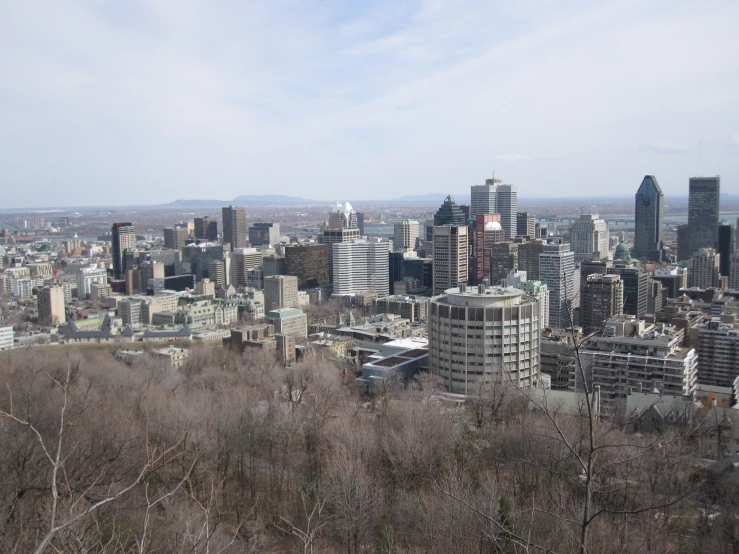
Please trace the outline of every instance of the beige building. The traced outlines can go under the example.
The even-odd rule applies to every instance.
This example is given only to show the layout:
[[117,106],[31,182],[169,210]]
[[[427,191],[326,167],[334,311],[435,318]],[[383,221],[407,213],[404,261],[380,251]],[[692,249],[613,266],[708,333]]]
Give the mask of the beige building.
[[165,361],[172,367],[178,368],[185,364],[187,360],[191,355],[190,350],[178,347],[169,347],[152,350],[152,356]]
[[693,256],[690,284],[691,287],[707,288],[720,286],[719,276],[720,256],[715,249],[709,248],[702,248]]
[[307,316],[302,310],[294,308],[284,308],[270,311],[266,315],[267,321],[273,325],[275,334],[280,334],[293,336],[298,339],[307,337]]
[[469,261],[468,250],[468,226],[445,225],[443,226],[434,226],[433,231],[433,295],[442,294],[445,290],[455,287],[460,283],[468,281],[468,265]]
[[230,258],[231,262],[232,277],[230,283],[235,287],[249,286],[250,280],[250,271],[257,268],[261,268],[263,264],[263,256],[262,251],[255,248],[238,248],[233,250]]
[[40,321],[52,325],[57,325],[66,323],[64,295],[64,289],[60,286],[43,287],[38,292],[38,311]]
[[298,293],[298,281],[296,276],[280,275],[275,275],[264,278],[264,292],[265,308],[269,311],[284,308],[299,308]]
[[407,219],[394,224],[394,235],[393,248],[395,252],[406,252],[415,250],[416,242],[419,236],[420,227],[418,221]]
[[215,293],[216,289],[215,287],[215,283],[208,278],[205,278],[196,284],[195,291],[196,295],[206,296],[210,296],[215,298]]

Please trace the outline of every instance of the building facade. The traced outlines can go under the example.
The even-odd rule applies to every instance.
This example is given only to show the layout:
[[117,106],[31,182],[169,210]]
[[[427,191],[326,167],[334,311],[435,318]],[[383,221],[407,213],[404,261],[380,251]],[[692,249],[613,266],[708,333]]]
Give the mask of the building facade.
[[587,276],[585,285],[582,290],[580,317],[581,325],[586,333],[594,332],[602,328],[603,324],[611,318],[622,313],[623,297],[623,284],[619,275],[609,274],[594,274]]
[[245,207],[241,206],[228,206],[222,208],[223,244],[229,244],[232,251],[238,248],[247,248],[247,234],[246,211]]
[[581,262],[595,258],[602,259],[609,259],[609,234],[604,220],[599,218],[597,214],[582,215],[571,227],[570,232],[570,239],[571,249],[575,255],[575,262]]
[[689,247],[687,255],[692,257],[700,248],[717,248],[717,232],[719,220],[720,198],[720,177],[715,177],[694,177],[689,180],[688,232],[688,241]]
[[635,232],[634,257],[641,259],[645,259],[658,262],[662,260],[663,213],[664,209],[664,195],[654,175],[646,175],[643,180],[635,196]]
[[336,243],[332,245],[333,249],[334,270],[333,293],[337,295],[348,295],[373,291],[380,296],[386,296],[390,293],[389,268],[389,243],[377,240],[357,239],[352,242]]
[[313,288],[326,285],[330,282],[329,277],[329,270],[328,245],[303,245],[289,246],[285,248],[285,273],[288,275],[295,275],[298,279],[298,289],[304,289]]
[[123,279],[125,271],[124,256],[126,250],[134,250],[136,246],[136,238],[133,226],[130,222],[120,222],[112,224],[111,235],[113,266],[113,274],[116,279]]
[[433,227],[433,294],[440,294],[446,290],[455,286],[462,282],[466,282],[468,278],[468,265],[469,261],[468,248],[468,227],[464,225],[443,225]]
[[264,277],[264,304],[267,311],[285,308],[298,308],[298,280],[296,276],[279,275]]
[[547,285],[549,292],[549,328],[566,328],[573,325],[574,312],[580,305],[580,292],[579,273],[576,268],[574,254],[569,248],[569,244],[544,244],[540,256],[540,280]]

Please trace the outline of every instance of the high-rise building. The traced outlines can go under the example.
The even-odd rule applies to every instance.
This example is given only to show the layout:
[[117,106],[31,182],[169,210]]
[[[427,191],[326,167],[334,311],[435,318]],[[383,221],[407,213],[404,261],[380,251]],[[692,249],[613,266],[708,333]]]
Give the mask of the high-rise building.
[[516,236],[525,237],[529,237],[532,239],[537,238],[536,233],[536,218],[532,217],[528,212],[517,212],[517,225]]
[[250,271],[259,268],[260,270],[263,263],[263,256],[262,251],[254,248],[238,248],[233,251],[231,255],[232,265],[232,273],[231,284],[235,287],[252,286],[249,284],[253,282],[253,277],[250,278]]
[[687,269],[682,267],[674,266],[673,267],[656,269],[651,276],[652,280],[657,281],[661,284],[664,290],[664,298],[678,298],[682,293],[679,291],[687,286]]
[[276,275],[264,278],[264,304],[266,311],[284,308],[298,308],[298,281],[296,276]]
[[176,250],[180,250],[187,244],[189,237],[188,228],[175,226],[176,227],[163,228],[164,240],[164,244],[165,248]]
[[730,289],[735,290],[739,290],[739,249],[730,256],[729,288]]
[[712,248],[700,248],[693,257],[692,264],[692,269],[690,275],[690,286],[701,288],[718,287],[720,283],[719,278],[720,255]]
[[411,278],[420,282],[423,287],[427,287],[429,290],[433,290],[433,260],[429,258],[403,258],[402,278]]
[[468,227],[464,225],[443,225],[433,227],[433,294],[441,294],[446,290],[468,280]]
[[549,291],[547,285],[537,280],[532,281],[524,280],[516,287],[521,289],[529,295],[537,299],[539,308],[539,320],[540,326],[543,330],[548,325],[549,317]]
[[264,255],[263,262],[264,276],[266,277],[276,275],[285,275],[285,259],[284,255],[279,255],[276,254],[272,255]]
[[466,218],[463,212],[450,195],[448,195],[439,209],[434,216],[434,227],[447,225],[466,226],[467,222]]
[[365,236],[364,221],[364,213],[360,212],[356,212],[357,223],[357,227],[358,227],[360,232],[360,236]]
[[77,284],[78,296],[80,299],[84,299],[88,298],[91,292],[91,285],[94,283],[105,285],[108,281],[107,272],[105,268],[94,265],[87,267],[83,267],[78,270],[77,275]]
[[500,214],[480,214],[475,217],[475,239],[473,245],[473,253],[472,257],[475,261],[475,280],[480,283],[483,278],[490,273],[489,268],[486,275],[485,268],[485,250],[491,248],[493,244],[505,241],[505,233],[500,224]]
[[574,311],[580,306],[579,287],[579,273],[575,265],[574,254],[570,249],[568,244],[544,244],[540,256],[539,266],[540,280],[547,285],[549,292],[549,328],[566,328],[573,325]]
[[394,224],[393,250],[396,252],[405,252],[412,251],[415,249],[417,238],[418,240],[420,227],[418,221],[406,219]]
[[273,325],[275,333],[294,337],[300,339],[307,337],[307,316],[301,309],[295,308],[283,308],[267,312],[265,317],[267,321]]
[[347,201],[344,206],[338,201],[335,206],[329,214],[328,229],[358,229],[358,221],[356,212]]
[[378,240],[357,239],[351,242],[336,243],[332,245],[333,250],[334,268],[333,293],[339,295],[348,295],[374,291],[380,296],[386,296],[390,293],[389,274],[389,246],[387,242],[382,242]]
[[648,295],[649,275],[644,271],[641,268],[617,264],[609,269],[609,273],[620,275],[623,285],[623,313],[635,316],[639,318],[646,314],[648,309]]
[[589,333],[601,329],[605,321],[622,313],[623,295],[623,284],[619,275],[611,274],[602,275],[594,274],[588,276],[582,291],[580,314],[580,320],[585,332]]
[[643,180],[635,196],[635,233],[634,256],[640,259],[646,259],[652,261],[662,261],[662,244],[664,197],[663,193],[654,175],[646,175]]
[[717,251],[720,256],[720,274],[723,276],[729,276],[730,272],[730,260],[735,248],[735,241],[734,243],[735,233],[733,225],[723,224],[718,225],[718,246]]
[[322,286],[329,283],[329,272],[328,245],[325,244],[321,245],[303,245],[289,246],[285,248],[285,274],[290,275],[295,275],[298,279],[298,288],[302,290]]
[[734,314],[720,317],[714,317],[711,321],[698,324],[689,329],[689,344],[696,347],[698,355],[698,382],[704,384],[725,387],[732,387],[739,374],[739,326],[736,321]]
[[208,271],[208,277],[212,283],[213,282],[216,289],[222,285],[226,285],[231,281],[227,279],[227,274],[224,260],[210,260],[207,265]]
[[194,235],[196,239],[212,241],[218,241],[218,231],[217,220],[209,216],[203,216],[194,218]]
[[505,232],[507,241],[515,238],[517,233],[517,214],[518,210],[517,195],[517,187],[514,185],[508,185],[502,184],[498,186],[497,194],[496,209],[501,216],[501,225]]
[[43,324],[57,325],[66,323],[64,295],[64,289],[60,286],[52,286],[39,289],[37,298],[38,300],[38,311],[39,319]]
[[527,272],[527,279],[531,281],[535,281],[540,279],[540,255],[543,251],[545,241],[541,239],[536,239],[520,242],[518,250],[518,270]]
[[700,248],[717,248],[717,235],[719,219],[720,199],[720,177],[694,177],[689,180],[689,196],[688,217],[690,256],[694,255]]
[[490,244],[490,247],[483,250],[483,254],[484,278],[487,278],[491,284],[497,285],[512,271],[518,269],[518,255],[519,243],[505,242]]
[[339,227],[335,228],[328,228],[324,230],[323,237],[323,242],[328,248],[329,282],[333,283],[334,276],[333,273],[333,252],[332,245],[338,243],[343,243],[352,242],[360,238],[359,229],[355,227],[353,228],[344,228]]
[[690,229],[688,224],[681,224],[677,226],[677,261],[682,261],[689,260],[693,254],[690,236]]
[[588,214],[586,215],[581,215],[579,219],[574,222],[570,230],[570,242],[572,251],[575,253],[575,261],[579,262],[593,259],[595,253],[597,258],[607,259],[609,251],[609,234],[604,220],[599,218],[597,214]]
[[165,275],[165,269],[164,264],[150,260],[144,260],[139,265],[141,276],[142,288],[146,291],[153,290],[152,280],[157,279],[164,279]]
[[492,178],[494,179],[487,179],[485,185],[475,185],[471,186],[471,198],[470,217],[475,218],[480,215],[497,213],[497,187],[501,184],[501,180]]
[[229,206],[222,208],[223,240],[223,244],[229,244],[232,251],[238,248],[247,248],[247,236],[246,209],[242,206]]
[[117,222],[112,225],[111,235],[113,266],[113,274],[116,279],[122,279],[125,273],[124,254],[126,250],[133,250],[136,246],[136,238],[133,226],[130,222]]
[[280,227],[280,223],[264,222],[257,222],[249,227],[249,241],[252,247],[263,246],[270,246],[280,243],[281,238]]
[[537,385],[539,376],[539,347],[540,333],[539,308],[537,299],[516,288],[487,287],[483,284],[471,288],[463,284],[458,287],[448,289],[443,296],[432,299],[429,308],[429,370],[440,378],[442,383],[449,392],[466,395],[477,395],[484,391],[484,387],[512,381],[516,385],[525,387]]

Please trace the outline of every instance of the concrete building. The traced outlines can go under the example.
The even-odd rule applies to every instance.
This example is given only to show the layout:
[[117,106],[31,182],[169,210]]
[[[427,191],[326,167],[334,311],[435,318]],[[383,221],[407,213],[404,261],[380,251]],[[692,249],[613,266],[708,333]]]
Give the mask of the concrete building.
[[[89,297],[92,302],[102,302],[104,298],[111,296],[111,288],[109,284],[105,283],[92,283],[90,286],[90,293]],[[65,297],[65,302],[67,302],[66,295]],[[70,300],[71,303],[71,297]]]
[[277,333],[295,337],[296,339],[307,338],[307,316],[301,309],[293,308],[283,308],[281,309],[268,311],[265,317],[274,327],[274,332]]
[[516,237],[517,231],[517,215],[518,211],[517,196],[517,187],[514,185],[508,185],[502,184],[497,187],[496,213],[501,214],[501,225],[505,233],[507,240],[512,240]]
[[596,259],[609,259],[609,235],[605,221],[596,214],[581,215],[570,228],[570,247],[575,255],[575,262],[578,263],[585,260],[592,260],[595,254]]
[[440,377],[448,392],[465,395],[477,395],[495,383],[511,383],[524,387],[537,385],[539,376],[539,343],[540,335],[539,308],[537,300],[518,289],[480,286],[467,288],[464,284],[459,287],[448,289],[443,296],[431,299],[428,328],[429,336],[429,370]]
[[549,318],[549,291],[547,285],[538,280],[530,281],[525,279],[519,282],[515,288],[519,288],[537,300],[539,308],[539,320],[541,329],[545,329],[548,324]]
[[245,207],[239,206],[222,207],[223,239],[223,244],[229,244],[231,250],[239,249],[247,247],[247,235],[246,212]]
[[447,225],[466,226],[468,222],[463,212],[452,197],[448,195],[439,209],[434,216],[433,225],[434,227]]
[[279,275],[264,277],[264,304],[267,311],[285,308],[298,308],[298,280],[296,276]]
[[692,262],[692,268],[690,271],[690,286],[701,288],[716,288],[720,286],[719,274],[720,260],[720,255],[712,248],[700,248],[693,257]]
[[128,250],[134,250],[136,246],[136,238],[133,226],[130,222],[117,222],[112,225],[111,235],[113,266],[113,276],[117,279],[123,279],[125,274],[124,254]]
[[[231,264],[232,270],[231,283],[236,287],[249,286],[250,279],[249,272],[256,268],[261,268],[263,261],[263,256],[262,251],[255,248],[235,248],[231,255]],[[253,283],[253,276],[251,280]]]
[[467,281],[469,257],[468,252],[468,227],[464,225],[443,225],[433,227],[433,294],[439,294],[450,288]]
[[617,263],[615,266],[609,269],[609,273],[620,275],[623,286],[623,313],[633,315],[639,318],[646,314],[648,310],[649,298],[649,276],[642,268],[622,265]]
[[529,237],[532,239],[536,238],[536,218],[532,216],[527,212],[517,212],[517,227],[516,236],[523,237]]
[[195,239],[205,240],[214,242],[218,240],[218,230],[217,219],[208,216],[194,218],[194,233]]
[[658,281],[662,286],[665,291],[664,298],[676,298],[681,295],[680,290],[687,286],[687,269],[677,266],[672,266],[667,268],[661,268],[657,269],[652,273],[651,277],[653,281]]
[[470,214],[471,218],[476,218],[478,215],[493,214],[497,213],[497,187],[501,184],[501,180],[492,178],[494,179],[486,179],[485,185],[475,185],[471,186],[471,203]]
[[338,295],[348,295],[373,291],[379,296],[387,296],[389,292],[389,243],[376,240],[358,239],[351,242],[333,243],[334,274],[333,279],[333,294]]
[[329,277],[329,270],[328,245],[325,244],[321,245],[303,245],[289,246],[285,248],[285,274],[290,275],[295,275],[298,279],[298,289],[304,289],[313,288],[326,285],[330,282]]
[[394,224],[393,250],[396,252],[406,252],[415,250],[416,243],[419,236],[420,228],[418,221],[407,219]]
[[190,350],[179,347],[166,347],[152,350],[152,358],[163,360],[169,367],[178,368],[184,365],[191,354]]
[[623,284],[619,275],[611,274],[594,274],[587,276],[585,285],[582,290],[580,316],[581,325],[586,333],[594,332],[602,328],[603,324],[613,317],[622,313],[623,297]]
[[643,180],[635,196],[635,226],[634,257],[659,262],[662,258],[664,195],[654,175],[646,175]]
[[482,279],[490,277],[490,254],[489,250],[494,245],[505,241],[505,232],[500,223],[500,214],[480,214],[475,217],[475,231],[472,256],[475,263],[475,278],[478,283],[482,281]]
[[[672,326],[664,324],[648,324],[632,316],[622,315],[607,320],[603,333],[590,340],[581,352],[582,368],[591,390],[599,386],[602,406],[607,409],[616,409],[619,404],[623,406],[630,391],[648,391],[657,390],[664,395],[677,396],[691,396],[696,389],[698,370],[698,358],[695,349],[680,347],[681,337]],[[574,390],[583,390],[583,384],[577,368],[573,366],[570,381]]]
[[12,348],[14,344],[14,330],[12,326],[4,326],[0,328],[0,351],[8,350]]
[[226,265],[223,260],[210,260],[207,264],[208,277],[215,285],[216,289],[221,286],[230,284],[230,279],[227,279]]
[[121,319],[124,325],[136,326],[141,324],[141,299],[137,297],[130,297],[119,301],[117,309],[118,311],[118,315]]
[[195,294],[199,296],[210,296],[213,298],[215,298],[216,287],[214,282],[212,282],[209,278],[205,278],[202,280],[197,282],[195,289]]
[[329,214],[328,229],[355,229],[359,230],[359,224],[357,214],[351,205],[347,202],[343,205],[338,201]]
[[176,250],[180,250],[188,243],[189,237],[189,231],[186,227],[174,226],[174,227],[163,228],[164,240],[164,244],[165,248]]
[[77,285],[78,297],[81,299],[87,299],[91,292],[91,288],[92,284],[107,285],[108,281],[107,272],[104,267],[99,267],[95,264],[88,267],[82,267],[77,272]]
[[341,243],[350,243],[356,240],[360,239],[359,228],[328,228],[324,230],[323,237],[323,243],[327,246],[328,262],[329,282],[333,283],[334,278],[333,253],[334,251],[332,247],[334,244]]
[[264,222],[257,222],[249,227],[249,241],[252,247],[261,246],[269,246],[279,244],[281,240],[280,223]]
[[580,292],[579,273],[575,265],[574,254],[569,248],[569,244],[544,244],[540,256],[540,280],[547,285],[549,292],[549,328],[569,328],[573,323],[571,316],[580,305]]
[[421,320],[426,320],[428,312],[429,299],[421,297],[414,297],[402,295],[392,295],[375,299],[375,313],[397,314],[406,319],[411,323]]
[[38,294],[38,308],[39,320],[45,324],[58,325],[66,322],[64,291],[61,286],[52,286],[39,289]]
[[688,255],[692,257],[700,248],[716,248],[720,205],[720,177],[699,177],[689,178],[688,233],[689,248]]

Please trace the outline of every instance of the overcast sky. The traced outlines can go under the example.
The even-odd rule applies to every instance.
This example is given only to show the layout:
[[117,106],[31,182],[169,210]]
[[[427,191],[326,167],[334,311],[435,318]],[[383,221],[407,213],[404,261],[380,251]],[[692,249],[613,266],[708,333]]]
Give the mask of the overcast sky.
[[519,196],[561,196],[634,193],[646,173],[654,173],[666,194],[686,195],[689,176],[721,174],[722,191],[739,195],[739,3],[735,0],[571,1],[524,0],[328,1],[50,0],[6,0],[0,3],[0,207],[156,203],[186,198],[231,199],[240,194],[286,194],[326,200],[377,199],[436,192],[463,194],[492,174],[519,187]]

